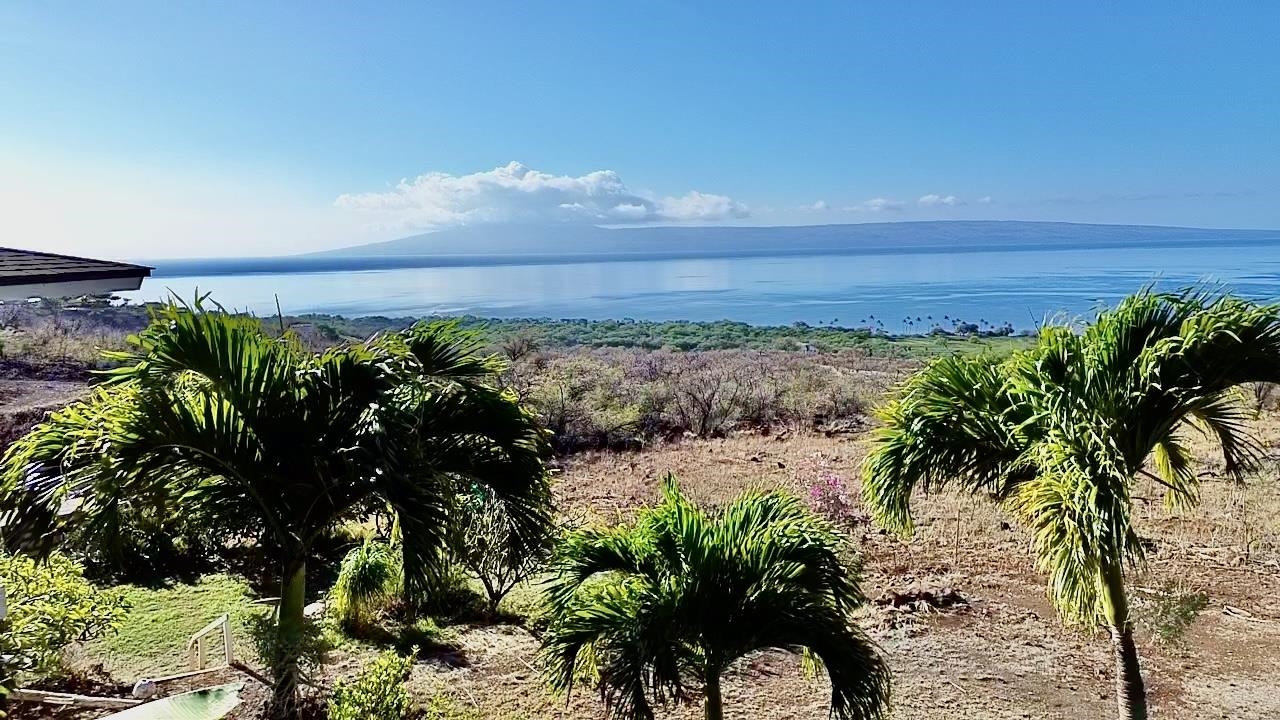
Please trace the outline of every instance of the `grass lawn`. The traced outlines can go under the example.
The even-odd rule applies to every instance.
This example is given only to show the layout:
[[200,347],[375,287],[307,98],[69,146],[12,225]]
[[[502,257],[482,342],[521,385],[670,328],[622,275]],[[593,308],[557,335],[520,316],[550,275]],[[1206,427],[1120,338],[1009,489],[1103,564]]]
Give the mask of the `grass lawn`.
[[[131,681],[141,677],[154,677],[188,670],[185,652],[186,644],[193,634],[224,613],[231,615],[233,640],[238,657],[251,657],[252,645],[247,629],[250,616],[267,612],[266,607],[253,605],[250,589],[242,579],[224,575],[209,575],[192,584],[175,584],[159,588],[132,586],[120,587],[131,607],[118,633],[88,644],[84,649],[87,660],[92,663],[101,662],[112,675],[122,681]],[[218,657],[218,650],[209,650],[209,658]]]

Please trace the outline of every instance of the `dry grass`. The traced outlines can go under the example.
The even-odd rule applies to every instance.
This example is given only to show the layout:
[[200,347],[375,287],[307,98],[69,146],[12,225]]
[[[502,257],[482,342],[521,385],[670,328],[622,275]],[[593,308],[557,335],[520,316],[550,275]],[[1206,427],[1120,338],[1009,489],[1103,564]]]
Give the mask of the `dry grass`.
[[[1107,717],[1113,713],[1110,650],[1103,634],[1064,626],[1045,599],[1043,578],[1035,571],[1027,536],[993,505],[967,497],[945,494],[916,498],[917,533],[907,542],[862,523],[852,533],[865,558],[864,589],[871,598],[915,587],[953,587],[970,601],[966,608],[901,613],[872,603],[859,618],[887,655],[895,674],[895,718],[1056,718]],[[1139,510],[1142,533],[1155,542],[1149,568],[1132,583],[1137,587],[1159,587],[1168,579],[1208,593],[1210,602],[1181,645],[1164,645],[1142,632],[1140,646],[1155,718],[1271,718],[1280,714],[1275,668],[1280,661],[1280,490],[1271,469],[1243,488],[1209,477],[1200,507],[1179,513],[1165,510],[1154,487],[1142,487]],[[702,503],[721,503],[751,488],[781,488],[804,494],[824,471],[855,479],[866,445],[865,435],[790,434],[782,438],[742,433],[725,439],[680,441],[626,454],[603,452],[580,454],[566,461],[554,490],[563,510],[570,515],[610,521],[656,499],[659,479],[665,472],[677,472],[688,494]],[[462,652],[416,665],[409,684],[417,699],[454,710],[432,717],[543,720],[554,718],[605,718],[603,707],[591,688],[582,688],[567,700],[548,696],[537,672],[537,639],[523,628],[512,625],[453,627]],[[739,663],[725,680],[727,717],[815,719],[828,717],[825,680],[805,677],[795,657],[768,651]],[[334,654],[324,673],[324,682],[355,673],[373,651],[346,647]],[[1271,415],[1258,424],[1268,447],[1280,447],[1280,416]],[[664,719],[701,717],[699,703],[660,712]],[[1245,614],[1225,614],[1228,605]],[[1213,473],[1212,460],[1201,471]]]
[[[917,499],[918,532],[908,543],[864,525],[856,534],[866,561],[864,587],[870,597],[915,586],[955,587],[972,602],[968,608],[934,613],[899,613],[872,606],[861,619],[889,656],[895,671],[895,718],[1072,718],[1110,715],[1113,711],[1110,652],[1103,635],[1064,626],[1045,599],[1043,579],[1035,570],[1026,535],[994,506],[972,498],[945,494]],[[1182,513],[1165,510],[1154,487],[1142,487],[1139,507],[1141,532],[1156,542],[1148,570],[1133,582],[1137,587],[1157,587],[1169,579],[1207,592],[1211,601],[1182,645],[1160,645],[1144,635],[1141,650],[1156,718],[1270,718],[1280,713],[1275,667],[1280,658],[1280,486],[1270,470],[1243,488],[1209,477],[1200,507]],[[700,502],[721,503],[749,488],[782,488],[804,494],[824,470],[854,479],[866,446],[863,436],[801,436],[784,439],[740,434],[729,439],[681,442],[627,454],[591,453],[570,458],[556,487],[557,499],[568,514],[614,520],[657,498],[657,480],[666,472],[678,473],[687,492]],[[537,641],[519,627],[475,628],[462,634],[469,668],[419,666],[412,682],[423,696],[440,693],[488,718],[604,718],[602,707],[588,688],[567,703],[545,696],[535,670]],[[793,657],[767,652],[742,664],[726,682],[726,708],[733,718],[826,718],[823,681],[805,679]],[[1268,416],[1258,426],[1269,447],[1280,445],[1280,418]],[[662,717],[698,718],[699,707],[676,708]],[[1225,605],[1244,610],[1253,620],[1226,614]],[[1201,470],[1214,471],[1211,460]]]
[[[870,597],[918,586],[955,587],[971,604],[956,611],[906,613],[870,606],[860,620],[881,645],[895,671],[895,718],[1068,718],[1109,716],[1113,711],[1110,651],[1102,634],[1064,627],[1044,597],[1044,580],[1036,571],[1026,534],[994,505],[968,497],[944,494],[916,499],[917,532],[908,542],[863,524],[852,533],[865,558],[864,589]],[[1258,420],[1257,429],[1272,457],[1268,467],[1242,487],[1221,479],[1206,442],[1197,447],[1205,477],[1201,505],[1186,511],[1166,510],[1156,484],[1139,485],[1137,510],[1140,533],[1154,543],[1148,568],[1133,580],[1136,595],[1170,583],[1209,594],[1209,603],[1181,645],[1160,645],[1143,632],[1140,646],[1155,718],[1268,718],[1280,715],[1280,542],[1280,414],[1273,411]],[[866,451],[865,423],[853,412],[831,436],[812,432],[812,423],[795,419],[818,412],[827,387],[805,389],[804,379],[822,375],[849,380],[856,396],[873,405],[888,385],[914,368],[914,361],[870,358],[853,353],[812,356],[741,352],[707,356],[731,375],[740,363],[766,368],[800,387],[788,397],[798,403],[788,422],[772,424],[769,434],[737,432],[726,438],[653,443],[635,452],[589,451],[565,458],[554,490],[564,514],[609,522],[655,500],[661,476],[676,472],[689,496],[702,503],[720,504],[748,489],[781,488],[804,495],[825,471],[856,483],[857,469]],[[536,669],[537,640],[515,625],[458,628],[464,662],[419,663],[410,682],[419,699],[441,696],[485,719],[604,718],[603,707],[588,687],[568,701],[547,696]],[[824,681],[805,678],[794,657],[768,652],[740,664],[724,684],[729,718],[826,718]],[[582,395],[584,411],[632,412],[603,402],[619,388],[632,393],[642,377],[663,378],[685,357],[611,350],[548,354],[524,360],[524,394],[570,376],[573,364],[590,376],[601,366],[621,368],[605,387],[590,386]],[[356,671],[362,654],[340,654],[326,672],[328,678]],[[698,718],[699,705],[663,713],[664,718]],[[696,379],[706,368],[683,369]],[[656,358],[667,365],[645,369]]]

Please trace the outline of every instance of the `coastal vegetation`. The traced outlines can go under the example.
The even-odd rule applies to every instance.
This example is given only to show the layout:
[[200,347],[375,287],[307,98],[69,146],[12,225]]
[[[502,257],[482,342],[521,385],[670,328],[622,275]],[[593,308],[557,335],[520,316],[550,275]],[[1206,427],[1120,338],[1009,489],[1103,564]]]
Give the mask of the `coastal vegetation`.
[[[706,350],[860,351],[870,356],[924,358],[945,352],[1025,346],[1030,331],[1017,332],[1009,321],[946,316],[902,318],[900,323],[911,331],[903,335],[884,332],[884,321],[873,317],[810,324],[799,322],[788,325],[761,326],[726,320],[702,322],[685,321],[603,320],[536,318],[512,319],[463,316],[452,318],[464,329],[479,331],[493,346],[528,347],[548,349],[603,348]],[[126,336],[147,326],[154,305],[127,304],[104,297],[89,297],[70,302],[49,300],[0,307],[0,324],[7,356],[99,363],[98,349],[123,347]],[[309,344],[320,345],[362,340],[380,332],[405,329],[417,322],[418,318],[373,316],[353,317],[315,314],[263,318],[269,332],[283,324]]]
[[[50,632],[6,655],[8,686],[76,688],[128,695],[117,683],[181,671],[186,638],[214,618],[228,613],[240,664],[271,684],[248,681],[236,718],[275,716],[412,718],[737,717],[1097,716],[1118,701],[1127,716],[1239,716],[1270,706],[1265,696],[1280,628],[1265,600],[1280,591],[1280,497],[1271,456],[1280,438],[1268,383],[1280,336],[1275,308],[1228,298],[1140,293],[1087,325],[1044,329],[1036,338],[868,338],[879,345],[702,349],[557,343],[525,326],[473,331],[476,322],[392,323],[358,336],[294,318],[249,319],[203,304],[161,306],[140,328],[120,319],[137,310],[98,306],[102,316],[62,307],[107,355],[79,354],[76,331],[54,356],[36,351],[31,333],[49,331],[39,312],[9,326],[4,366],[12,388],[80,387],[78,399],[42,418],[15,423],[0,490],[4,560],[16,568],[48,554],[65,577],[49,587],[96,604],[88,631]],[[1050,602],[1075,628],[1042,617],[1032,568],[1050,574]],[[1230,646],[1236,669],[1183,673],[1189,657],[1218,658]],[[30,595],[11,596],[10,617],[42,617]],[[1115,639],[1111,668],[1091,632],[1101,625]],[[205,684],[245,680],[228,669]],[[970,494],[995,496],[993,507],[970,501]]]
[[[472,339],[449,325],[418,324],[408,330],[317,354],[305,351],[291,335],[269,336],[258,321],[207,310],[198,305],[164,307],[129,349],[110,356],[121,364],[86,398],[54,414],[8,450],[3,489],[8,517],[5,540],[12,546],[36,553],[48,552],[60,526],[87,525],[101,530],[93,545],[113,545],[135,515],[207,516],[220,526],[235,528],[228,536],[268,547],[280,567],[280,598],[268,663],[274,680],[273,717],[293,716],[301,677],[300,654],[305,635],[307,562],[318,539],[345,520],[363,516],[372,507],[387,506],[395,516],[406,600],[419,603],[441,571],[452,498],[475,483],[493,493],[511,518],[509,539],[516,544],[549,521],[542,432],[511,396],[478,381],[497,368],[476,352]],[[69,514],[58,510],[71,500],[78,508]]]
[[1038,567],[1050,575],[1049,598],[1068,622],[1107,627],[1113,646],[1120,718],[1143,720],[1149,715],[1134,637],[1126,572],[1145,563],[1146,549],[1132,522],[1134,481],[1141,474],[1161,484],[1169,507],[1189,507],[1198,501],[1201,483],[1188,448],[1188,433],[1199,432],[1218,445],[1226,478],[1241,482],[1257,467],[1263,450],[1245,426],[1250,413],[1241,390],[1247,384],[1280,382],[1280,313],[1273,307],[1197,294],[1174,296],[1143,292],[1129,298],[1077,334],[1064,327],[1045,330],[1034,347],[1001,359],[978,355],[941,357],[912,377],[879,415],[883,422],[863,467],[863,498],[877,522],[904,533],[912,529],[910,505],[914,490],[936,491],[953,483],[965,491],[999,499],[1031,531]]

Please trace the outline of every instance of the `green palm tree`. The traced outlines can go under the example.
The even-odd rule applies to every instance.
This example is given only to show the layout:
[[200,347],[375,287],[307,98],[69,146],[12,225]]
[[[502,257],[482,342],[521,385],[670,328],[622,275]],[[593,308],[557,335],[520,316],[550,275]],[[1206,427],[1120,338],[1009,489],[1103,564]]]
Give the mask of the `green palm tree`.
[[118,516],[119,504],[156,504],[238,521],[247,532],[261,531],[263,542],[278,554],[282,576],[276,640],[274,713],[289,714],[300,678],[298,650],[303,639],[306,567],[312,543],[340,522],[389,505],[397,513],[406,592],[422,595],[440,569],[448,513],[460,487],[480,483],[505,503],[518,540],[549,520],[549,493],[543,461],[547,447],[542,432],[512,398],[487,384],[496,362],[478,354],[475,339],[447,324],[428,324],[317,354],[305,351],[292,335],[271,336],[258,319],[205,310],[199,300],[194,307],[171,305],[161,310],[128,351],[112,356],[124,365],[88,397],[53,415],[8,450],[0,493],[0,520],[11,543],[47,544],[57,526]]
[[907,381],[880,414],[884,423],[863,466],[863,498],[879,523],[908,534],[912,527],[910,501],[914,490],[935,491],[952,484],[967,492],[991,494],[1031,530],[1039,567],[1049,575],[1049,597],[1067,621],[1108,627],[1115,652],[1119,713],[1122,718],[1146,718],[1146,702],[1125,586],[1125,571],[1142,565],[1145,550],[1133,526],[1131,493],[1139,476],[1160,484],[1170,505],[1189,506],[1197,502],[1199,480],[1187,442],[1189,433],[1199,431],[1220,445],[1228,477],[1242,479],[1259,457],[1259,446],[1245,425],[1249,415],[1239,396],[1242,383],[1280,381],[1280,308],[1190,291],[1176,295],[1141,291],[1078,332],[1065,327],[1044,327],[1035,346],[1006,358],[963,355],[938,359]]
[[691,687],[702,686],[707,720],[723,718],[720,676],[731,663],[755,651],[774,648],[805,654],[815,668],[825,668],[832,684],[831,715],[840,719],[880,718],[888,708],[889,671],[872,644],[851,620],[850,612],[864,600],[851,569],[840,557],[841,538],[829,524],[815,517],[798,500],[778,492],[746,495],[711,516],[686,500],[670,475],[664,482],[662,503],[642,511],[634,524],[610,529],[584,529],[571,533],[560,548],[547,593],[550,621],[541,652],[548,681],[554,692],[568,693],[578,678],[593,678],[613,715],[630,720],[654,717],[652,705],[687,699]]

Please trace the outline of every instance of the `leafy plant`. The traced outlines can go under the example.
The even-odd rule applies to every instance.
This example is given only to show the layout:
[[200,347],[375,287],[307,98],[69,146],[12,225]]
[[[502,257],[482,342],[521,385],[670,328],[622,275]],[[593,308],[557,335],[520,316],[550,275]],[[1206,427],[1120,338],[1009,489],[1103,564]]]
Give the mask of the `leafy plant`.
[[403,562],[396,549],[386,542],[375,539],[366,539],[362,544],[349,552],[342,562],[338,577],[330,595],[334,615],[342,626],[350,630],[356,630],[367,625],[376,614],[385,609],[390,602],[398,598],[402,592],[403,582],[402,574]]
[[268,613],[256,613],[246,618],[245,625],[255,655],[266,663],[268,668],[276,668],[288,662],[296,674],[296,683],[301,686],[310,683],[313,676],[323,665],[329,651],[333,645],[320,624],[304,618],[296,633],[286,636],[278,631],[280,620],[278,610]]
[[100,720],[218,720],[231,712],[240,702],[239,693],[244,683],[233,683],[180,694],[142,704],[105,717]]
[[413,707],[413,701],[404,684],[413,668],[413,660],[388,651],[383,653],[365,667],[354,679],[337,681],[328,708],[328,720],[402,720],[409,717]]
[[1139,616],[1144,625],[1162,642],[1172,644],[1181,642],[1199,614],[1208,606],[1209,598],[1207,593],[1197,590],[1187,591],[1185,587],[1174,581],[1166,581],[1155,595],[1145,597],[1139,606],[1140,611]]
[[543,527],[543,532],[533,535],[517,533],[502,500],[478,485],[460,497],[449,544],[454,561],[478,579],[485,590],[490,615],[495,614],[499,604],[511,590],[534,575],[546,560],[553,540],[553,526],[549,524]]
[[63,650],[72,643],[89,641],[115,631],[126,611],[126,606],[119,592],[96,589],[84,578],[82,567],[61,553],[52,553],[44,563],[25,556],[0,554],[0,584],[6,592],[7,617],[0,621],[0,686],[12,689],[19,677],[31,679],[47,676],[60,670]]
[[1198,502],[1199,479],[1186,435],[1196,430],[1220,446],[1227,476],[1239,480],[1256,467],[1262,450],[1246,424],[1252,409],[1243,403],[1242,384],[1280,381],[1280,306],[1259,305],[1233,297],[1211,297],[1192,291],[1174,295],[1142,291],[1101,314],[1086,328],[1045,327],[1035,346],[1002,359],[989,356],[954,356],[937,359],[903,385],[896,398],[879,413],[884,423],[864,464],[863,498],[879,523],[906,533],[912,529],[911,498],[918,487],[930,492],[951,484],[998,499],[1031,530],[1039,567],[1049,575],[1048,595],[1067,620],[1109,628],[1115,653],[1118,713],[1123,718],[1146,718],[1146,696],[1132,631],[1134,618],[1125,582],[1125,571],[1143,563],[1146,551],[1133,526],[1132,492],[1139,477],[1163,486],[1167,504],[1186,507]]
[[547,589],[550,620],[540,657],[551,689],[566,694],[581,677],[596,683],[610,710],[620,718],[653,718],[652,705],[687,700],[693,687],[703,689],[706,720],[723,719],[721,675],[730,664],[751,652],[771,648],[804,654],[814,668],[825,669],[831,683],[831,716],[840,720],[884,717],[888,709],[889,669],[849,615],[863,600],[854,571],[841,561],[841,538],[829,523],[813,515],[799,500],[778,492],[745,495],[716,513],[705,512],[686,499],[671,476],[664,481],[662,503],[640,513],[634,524],[608,529],[589,528],[571,532],[561,545]]
[[476,338],[447,323],[424,323],[362,343],[311,353],[291,334],[271,335],[258,319],[206,309],[200,299],[191,307],[172,304],[160,308],[150,326],[131,340],[130,350],[109,355],[120,366],[88,397],[56,413],[9,449],[0,483],[0,516],[9,542],[47,551],[62,527],[95,522],[116,502],[166,504],[260,527],[283,572],[275,654],[273,713],[279,717],[293,711],[300,674],[295,649],[303,646],[306,569],[312,545],[334,527],[379,505],[391,505],[398,517],[406,593],[419,595],[441,571],[449,505],[461,487],[482,484],[503,498],[518,531],[536,533],[549,519],[549,495],[543,461],[547,448],[542,430],[511,396],[491,385],[500,363],[479,354]]
[[828,471],[824,471],[817,482],[810,488],[809,495],[810,503],[817,513],[842,529],[849,529],[867,520],[858,509],[858,501],[855,494],[850,490],[844,478]]

